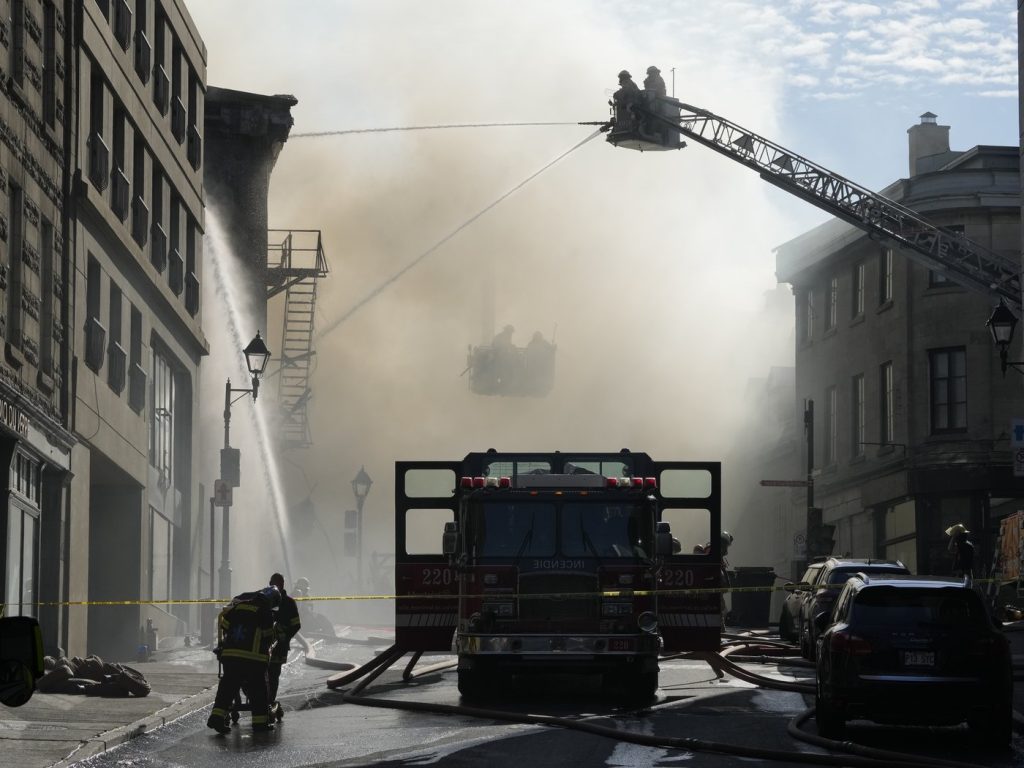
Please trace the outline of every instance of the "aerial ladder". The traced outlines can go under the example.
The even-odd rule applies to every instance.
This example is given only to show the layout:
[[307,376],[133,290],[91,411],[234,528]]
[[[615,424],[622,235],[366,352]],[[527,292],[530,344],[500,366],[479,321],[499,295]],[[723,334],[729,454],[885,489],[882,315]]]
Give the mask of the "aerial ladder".
[[982,292],[1019,311],[1021,307],[1021,266],[1016,260],[997,253],[957,233],[937,226],[907,207],[863,187],[743,127],[703,109],[645,90],[630,103],[614,102],[612,119],[603,125],[607,141],[613,145],[641,151],[659,151],[683,148],[682,135],[756,171],[764,180],[861,229],[887,247],[898,249],[911,259],[961,285]]

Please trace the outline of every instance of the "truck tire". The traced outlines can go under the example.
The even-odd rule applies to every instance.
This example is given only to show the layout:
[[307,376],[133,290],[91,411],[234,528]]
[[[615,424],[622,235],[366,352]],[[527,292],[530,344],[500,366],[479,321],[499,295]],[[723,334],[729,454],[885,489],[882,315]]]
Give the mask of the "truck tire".
[[606,671],[603,676],[602,682],[604,691],[609,697],[621,702],[633,705],[646,703],[655,698],[658,687],[658,670],[638,671],[637,666],[631,664],[624,668]]
[[458,669],[458,688],[460,695],[468,700],[480,700],[486,698],[491,684],[492,675],[491,675],[480,669]]

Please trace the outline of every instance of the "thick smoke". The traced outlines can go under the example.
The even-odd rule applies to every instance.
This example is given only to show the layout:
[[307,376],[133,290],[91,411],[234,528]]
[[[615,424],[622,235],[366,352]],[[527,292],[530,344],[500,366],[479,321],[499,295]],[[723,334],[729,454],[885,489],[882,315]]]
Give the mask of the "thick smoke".
[[[791,361],[790,330],[763,339],[763,293],[775,286],[772,248],[805,225],[780,215],[780,194],[747,170],[697,145],[672,154],[616,150],[599,138],[570,155],[458,235],[318,342],[312,404],[314,448],[284,457],[292,511],[307,497],[303,563],[319,594],[342,594],[357,588],[341,549],[344,510],[355,507],[350,482],[362,464],[375,481],[366,503],[365,554],[393,552],[393,468],[395,459],[456,459],[473,450],[640,450],[662,459],[721,459],[754,416],[744,405],[747,380]],[[294,93],[295,132],[460,122],[601,120],[620,69],[629,68],[639,83],[649,64],[657,64],[676,95],[777,139],[780,74],[770,63],[750,58],[751,43],[719,16],[729,7],[695,2],[620,6],[589,1],[305,3],[301,14],[276,3],[237,0],[189,7],[210,51],[208,81],[215,85],[260,93]],[[295,138],[285,145],[271,180],[270,226],[322,229],[332,273],[321,285],[317,324],[324,328],[419,254],[511,187],[586,136],[593,128],[552,126]],[[514,325],[521,345],[538,329],[559,344],[555,388],[545,399],[488,398],[470,394],[464,371],[468,344],[478,344],[488,323]],[[486,317],[486,281],[494,281],[494,311]]]

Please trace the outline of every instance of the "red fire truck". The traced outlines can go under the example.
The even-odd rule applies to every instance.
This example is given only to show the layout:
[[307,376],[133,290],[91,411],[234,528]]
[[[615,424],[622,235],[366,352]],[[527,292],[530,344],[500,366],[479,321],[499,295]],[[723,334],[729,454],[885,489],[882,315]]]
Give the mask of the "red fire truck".
[[658,687],[658,653],[718,649],[722,630],[720,593],[721,468],[718,462],[655,461],[643,453],[500,453],[494,450],[469,454],[461,461],[402,461],[396,463],[396,645],[409,651],[457,651],[459,691],[466,697],[483,696],[500,676],[535,671],[601,673],[607,689],[630,698],[651,698]]

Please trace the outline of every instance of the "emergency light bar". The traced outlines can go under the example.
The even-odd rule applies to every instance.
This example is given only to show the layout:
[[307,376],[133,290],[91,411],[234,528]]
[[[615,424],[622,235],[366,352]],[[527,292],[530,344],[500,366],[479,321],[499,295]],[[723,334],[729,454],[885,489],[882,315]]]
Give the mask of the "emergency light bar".
[[657,487],[657,479],[653,477],[606,477],[595,474],[525,474],[516,476],[514,486],[512,478],[505,476],[501,477],[461,476],[459,485],[461,489],[499,488],[508,489],[513,487],[525,489],[587,489],[594,488],[653,489]]

